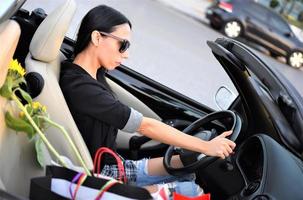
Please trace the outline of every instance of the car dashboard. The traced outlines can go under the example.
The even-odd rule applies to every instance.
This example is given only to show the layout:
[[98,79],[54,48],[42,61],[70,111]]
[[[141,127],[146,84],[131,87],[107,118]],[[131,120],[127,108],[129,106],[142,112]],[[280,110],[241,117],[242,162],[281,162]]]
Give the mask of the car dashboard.
[[265,200],[272,200],[287,199],[298,200],[303,198],[303,162],[270,137],[264,134],[259,134],[251,137],[237,148],[235,154],[231,157],[225,160],[219,159],[204,169],[199,170],[197,173],[198,183],[204,188],[206,188],[205,192],[211,193],[212,199],[222,199],[235,200],[239,199],[244,200],[256,200],[260,199]]

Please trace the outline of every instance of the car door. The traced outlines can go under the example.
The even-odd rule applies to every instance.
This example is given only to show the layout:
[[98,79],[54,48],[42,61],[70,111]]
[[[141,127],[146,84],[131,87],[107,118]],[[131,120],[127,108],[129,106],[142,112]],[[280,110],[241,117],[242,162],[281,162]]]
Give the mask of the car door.
[[292,46],[294,46],[294,45],[291,39],[293,33],[292,32],[288,24],[279,16],[275,13],[271,13],[269,16],[268,23],[268,27],[271,33],[271,36],[269,41],[276,46],[277,50],[278,51],[284,55],[286,56],[288,51],[289,53],[290,51]]
[[244,8],[246,14],[244,20],[245,20],[246,28],[246,33],[245,31],[246,36],[250,38],[256,42],[267,47],[269,47],[272,45],[268,42],[271,33],[267,26],[268,26],[268,21],[267,23],[269,13],[267,9],[262,7],[262,6],[255,3],[248,3],[246,7]]
[[263,62],[246,47],[242,44],[236,41],[228,39],[218,39],[214,42],[207,42],[213,53],[224,69],[230,77],[235,85],[239,93],[239,97],[244,108],[248,124],[247,132],[252,133],[264,133],[268,134],[287,148],[299,156],[302,156],[303,146],[303,100],[300,95],[284,76],[268,66]]

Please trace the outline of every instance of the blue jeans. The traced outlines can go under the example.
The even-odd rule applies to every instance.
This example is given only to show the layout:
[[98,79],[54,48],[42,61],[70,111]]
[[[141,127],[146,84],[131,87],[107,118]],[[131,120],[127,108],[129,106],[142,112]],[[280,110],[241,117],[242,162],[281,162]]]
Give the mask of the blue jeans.
[[201,195],[201,191],[200,187],[196,184],[195,183],[195,175],[193,174],[189,174],[185,176],[179,177],[174,176],[170,175],[164,176],[156,176],[148,175],[146,169],[147,169],[148,159],[143,159],[138,161],[133,161],[136,163],[137,169],[137,174],[136,181],[135,185],[140,187],[145,186],[157,184],[162,184],[174,182],[174,190],[178,193],[187,196],[192,197],[196,196]]

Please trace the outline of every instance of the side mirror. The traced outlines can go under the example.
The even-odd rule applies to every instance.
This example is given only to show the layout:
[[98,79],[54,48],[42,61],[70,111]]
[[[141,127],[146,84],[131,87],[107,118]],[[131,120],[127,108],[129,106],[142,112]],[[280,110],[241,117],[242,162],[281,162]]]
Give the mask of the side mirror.
[[217,105],[219,109],[223,110],[227,110],[230,106],[237,96],[229,89],[225,86],[221,86],[217,91],[215,95],[215,99],[216,105]]
[[288,37],[288,38],[293,36],[294,35],[290,32],[286,32],[285,34],[284,32],[284,36]]

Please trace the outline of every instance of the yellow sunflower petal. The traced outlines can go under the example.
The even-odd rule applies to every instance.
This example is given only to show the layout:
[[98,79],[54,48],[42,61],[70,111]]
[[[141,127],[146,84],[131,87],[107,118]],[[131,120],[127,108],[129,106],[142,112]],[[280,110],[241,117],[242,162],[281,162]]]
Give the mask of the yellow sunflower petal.
[[37,109],[42,105],[38,102],[32,102],[32,105],[33,109]]
[[46,106],[43,106],[42,109],[43,112],[46,112],[47,110]]
[[24,76],[26,72],[25,71],[23,67],[21,65],[17,60],[18,59],[14,59],[13,61],[12,59],[9,65],[9,69],[15,71],[22,76]]

